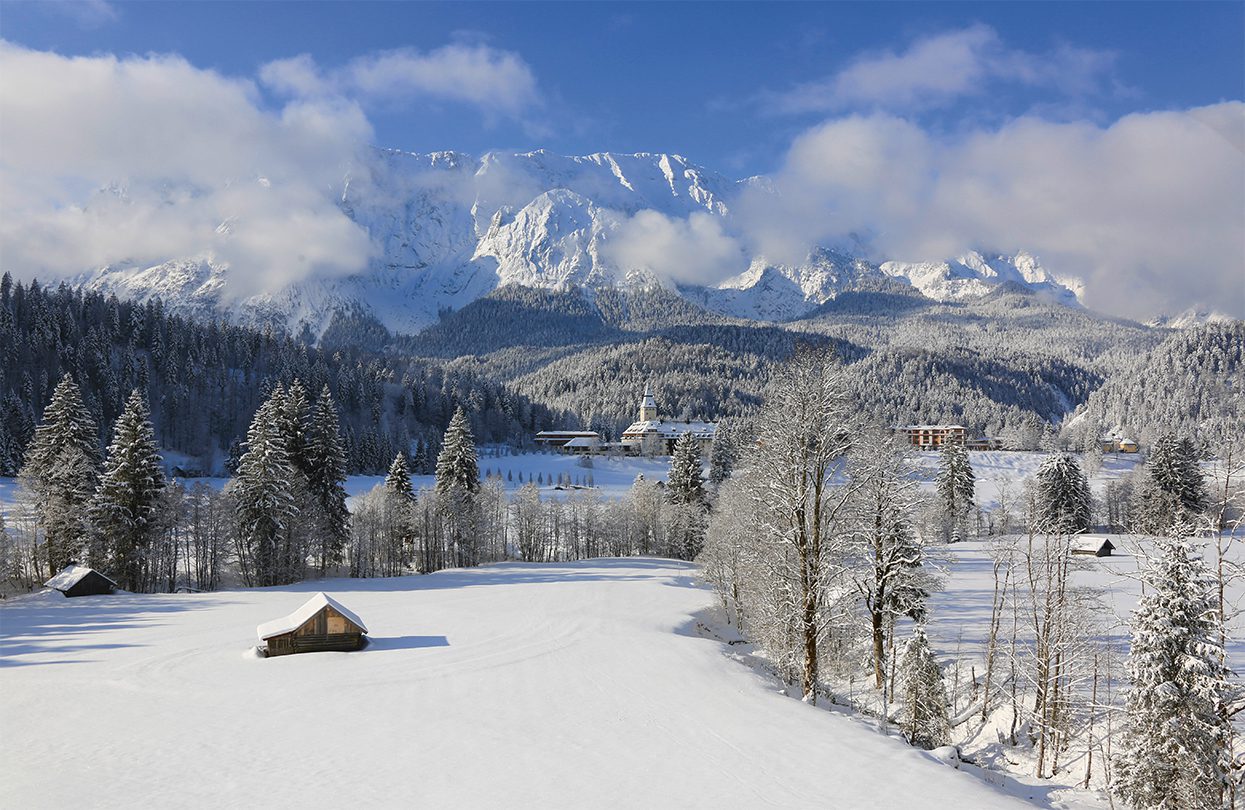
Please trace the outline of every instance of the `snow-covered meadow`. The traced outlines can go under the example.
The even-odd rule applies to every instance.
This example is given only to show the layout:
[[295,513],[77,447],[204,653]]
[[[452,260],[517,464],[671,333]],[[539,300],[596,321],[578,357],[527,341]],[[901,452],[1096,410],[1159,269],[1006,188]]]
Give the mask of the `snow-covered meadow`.
[[[697,620],[714,602],[690,564],[643,558],[540,565],[505,564],[396,579],[322,581],[287,587],[201,594],[97,596],[69,600],[54,592],[10,599],[1,604],[3,697],[0,701],[0,806],[36,808],[88,802],[95,807],[165,806],[744,807],[1011,807],[1042,791],[1012,784],[1013,796],[847,716],[816,709],[784,696],[771,678],[731,659],[733,647],[697,632]],[[327,591],[367,621],[373,643],[362,651],[260,659],[253,654],[255,625],[290,612],[317,590]]]
[[[249,805],[267,797],[279,805],[372,804],[667,806],[910,806],[1003,807],[1018,799],[1050,807],[1107,807],[1104,793],[1075,789],[1084,772],[1083,754],[1074,748],[1054,779],[1035,781],[1025,750],[998,744],[998,719],[965,737],[969,723],[953,736],[967,756],[990,768],[956,771],[927,754],[880,735],[867,717],[837,708],[815,710],[791,698],[758,657],[721,622],[714,599],[691,564],[643,558],[525,565],[504,564],[391,579],[314,581],[295,586],[192,594],[66,598],[47,592],[0,601],[0,806],[55,806],[89,790],[102,806],[159,802],[170,796],[189,806]],[[964,685],[982,672],[993,590],[990,537],[939,548],[946,587],[931,600],[930,636],[948,679]],[[361,653],[330,653],[263,660],[252,655],[255,625],[287,614],[320,589],[333,595],[366,620],[374,643]],[[606,498],[624,498],[636,476],[664,480],[669,459],[596,458],[589,470],[574,457],[551,454],[484,455],[479,468],[505,480],[510,491],[539,476],[543,497],[565,497],[551,482],[588,475]],[[1139,589],[1137,540],[1112,536],[1119,549],[1113,559],[1083,558],[1075,581],[1102,589],[1104,639],[1123,650]],[[1015,503],[1045,457],[1044,453],[971,452],[979,506],[988,512],[1005,500]],[[1134,456],[1108,456],[1089,479],[1096,495],[1139,463]],[[1245,639],[1235,627],[1228,643],[1233,669],[1245,672]],[[75,762],[58,780],[39,778],[38,762]],[[346,485],[351,497],[369,491],[382,477],[353,476]],[[15,484],[0,478],[0,510],[14,502]],[[864,684],[834,683],[835,692],[859,700]],[[925,453],[919,463],[932,481],[939,456]],[[954,698],[961,713],[972,701],[966,685]],[[431,476],[415,476],[414,487],[432,487]],[[194,768],[210,769],[210,777],[186,778]]]

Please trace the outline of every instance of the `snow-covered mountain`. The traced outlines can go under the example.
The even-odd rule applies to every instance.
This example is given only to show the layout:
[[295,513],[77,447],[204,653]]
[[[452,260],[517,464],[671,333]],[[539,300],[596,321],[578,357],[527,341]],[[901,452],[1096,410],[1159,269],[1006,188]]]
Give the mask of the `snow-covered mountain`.
[[[370,154],[332,191],[342,212],[367,232],[375,251],[364,271],[345,277],[300,279],[273,289],[251,290],[258,269],[233,266],[208,251],[151,265],[132,264],[103,267],[79,279],[93,288],[141,299],[158,295],[169,308],[196,316],[218,312],[245,323],[275,323],[296,331],[305,326],[319,334],[338,310],[374,316],[393,331],[414,332],[436,321],[441,311],[459,308],[506,284],[555,289],[627,285],[677,285],[647,267],[620,267],[611,259],[610,242],[638,211],[655,211],[677,222],[698,213],[719,219],[729,233],[734,195],[757,179],[734,181],[673,154],[560,156],[543,151],[519,154],[493,152],[478,158],[450,151],[422,155],[378,149]],[[748,270],[711,286],[678,286],[678,292],[707,309],[738,317],[777,321],[799,317],[844,291],[889,277],[941,302],[980,295],[1008,281],[1075,305],[1079,291],[1075,283],[1048,272],[1028,253],[1003,256],[970,253],[950,261],[878,264],[820,247],[799,264],[772,263],[762,256],[739,256]],[[218,232],[228,237],[231,221]]]
[[1146,325],[1159,328],[1180,329],[1187,329],[1210,324],[1231,322],[1236,319],[1221,312],[1194,307],[1175,315],[1161,315],[1147,322]]

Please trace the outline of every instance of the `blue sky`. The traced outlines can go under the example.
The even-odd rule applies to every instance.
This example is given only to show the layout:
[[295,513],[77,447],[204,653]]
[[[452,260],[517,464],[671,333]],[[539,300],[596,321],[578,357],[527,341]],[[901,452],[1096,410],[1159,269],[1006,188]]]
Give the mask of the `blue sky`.
[[[339,209],[328,191],[359,166],[364,144],[416,151],[674,152],[731,178],[765,174],[773,196],[737,195],[721,223],[666,222],[667,231],[703,240],[686,248],[694,254],[800,263],[813,246],[851,246],[872,260],[938,261],[971,250],[1033,253],[1055,274],[1082,279],[1089,306],[1137,318],[1201,305],[1245,317],[1245,2],[1209,3],[450,3],[0,2],[0,256],[19,276],[70,276],[114,261],[159,262],[227,247],[248,268],[277,267],[294,254],[333,277],[360,271],[377,251],[369,236]],[[242,218],[250,235],[221,236],[219,225]]]
[[253,77],[266,63],[307,53],[326,71],[378,52],[409,48],[425,53],[450,44],[480,45],[516,55],[530,70],[537,92],[519,116],[491,116],[474,104],[416,96],[364,104],[377,144],[416,151],[549,148],[564,153],[653,151],[676,152],[735,176],[773,171],[793,136],[827,116],[875,109],[874,100],[856,99],[812,109],[785,107],[773,99],[798,87],[830,78],[858,61],[889,54],[902,55],[923,41],[976,27],[992,39],[985,50],[998,59],[1021,53],[1040,65],[1070,50],[1086,56],[1068,81],[1020,81],[1005,76],[986,80],[978,91],[899,111],[931,128],[949,129],[1027,114],[1108,122],[1128,112],[1186,108],[1245,97],[1245,3],[771,3],[257,3],[213,2],[5,3],[0,33],[11,42],[67,55],[177,53],[194,65],[232,76]]

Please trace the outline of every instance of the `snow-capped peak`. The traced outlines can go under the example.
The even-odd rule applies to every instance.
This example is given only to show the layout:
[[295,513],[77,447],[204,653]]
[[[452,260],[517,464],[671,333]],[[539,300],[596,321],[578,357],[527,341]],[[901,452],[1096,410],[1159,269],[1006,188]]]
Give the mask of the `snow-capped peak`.
[[[252,290],[245,282],[264,277],[253,268],[232,266],[215,258],[209,245],[194,257],[172,257],[154,264],[111,265],[84,276],[89,286],[143,299],[158,294],[170,308],[198,314],[213,310],[241,321],[282,322],[293,331],[324,328],[337,308],[371,314],[395,332],[413,332],[433,323],[445,308],[459,308],[505,284],[554,288],[673,283],[648,267],[617,267],[607,246],[630,217],[652,210],[673,221],[708,215],[730,232],[732,200],[743,189],[768,185],[765,177],[734,181],[675,154],[602,152],[570,157],[541,150],[525,153],[490,152],[478,157],[450,150],[425,154],[376,149],[330,190],[342,213],[368,233],[375,253],[365,270],[346,278],[304,278],[277,289]],[[867,279],[904,281],[931,298],[943,301],[983,294],[1008,281],[1044,293],[1066,304],[1076,304],[1079,287],[1050,273],[1033,255],[974,252],[940,262],[887,262],[879,266],[844,253],[817,247],[800,263],[788,264],[753,255],[745,272],[708,287],[681,288],[684,295],[706,307],[732,315],[769,320],[796,318]],[[233,215],[222,220],[216,236],[226,239],[246,225]]]

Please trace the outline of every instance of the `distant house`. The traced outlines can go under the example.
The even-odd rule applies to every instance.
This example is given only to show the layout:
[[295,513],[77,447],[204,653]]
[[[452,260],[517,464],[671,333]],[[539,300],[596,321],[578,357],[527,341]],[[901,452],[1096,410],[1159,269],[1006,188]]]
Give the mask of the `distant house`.
[[534,439],[536,443],[546,448],[559,450],[565,452],[585,452],[581,448],[588,446],[595,447],[601,444],[602,438],[600,434],[594,431],[541,431],[535,435]]
[[602,444],[598,438],[586,437],[577,437],[565,443],[561,448],[563,453],[584,455],[597,453],[601,449]]
[[1081,555],[1101,557],[1111,556],[1115,548],[1114,544],[1108,539],[1104,538],[1086,538],[1085,540],[1073,546],[1071,553],[1075,555]]
[[625,430],[621,439],[622,447],[630,454],[648,456],[671,455],[677,441],[686,434],[692,434],[703,456],[708,455],[716,435],[717,423],[701,421],[676,421],[659,419],[656,402],[647,384],[639,410],[639,419]]
[[353,651],[362,648],[367,628],[359,617],[332,598],[323,593],[317,593],[297,610],[286,617],[262,624],[257,627],[258,639],[266,645],[262,650],[268,657],[297,653],[320,651]]
[[965,427],[960,425],[907,425],[898,429],[901,433],[905,434],[913,447],[922,450],[939,450],[945,443],[952,442],[964,445],[967,439],[967,431]]
[[965,444],[966,449],[971,450],[978,451],[999,450],[1003,449],[1003,443],[1000,439],[983,436],[977,436],[966,439]]
[[1139,452],[1139,446],[1137,442],[1131,438],[1118,436],[1105,436],[1100,439],[1103,452],[1116,452],[1129,454],[1133,454]]
[[118,588],[117,584],[106,576],[91,568],[71,563],[46,582],[45,586],[61,592],[67,597],[74,597],[90,595],[111,594]]

